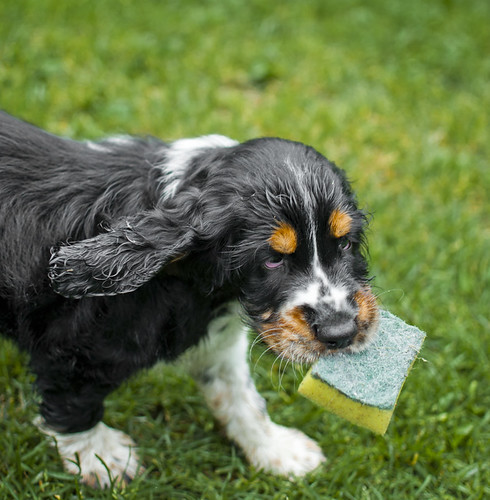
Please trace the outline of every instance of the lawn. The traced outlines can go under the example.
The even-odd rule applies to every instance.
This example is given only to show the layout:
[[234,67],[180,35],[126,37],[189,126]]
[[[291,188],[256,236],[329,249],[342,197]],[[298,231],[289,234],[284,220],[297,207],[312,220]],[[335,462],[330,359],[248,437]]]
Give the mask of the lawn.
[[302,374],[262,354],[262,347],[253,348],[251,363],[256,381],[275,421],[300,428],[319,441],[329,459],[324,468],[294,483],[251,469],[213,421],[193,381],[174,367],[157,367],[130,380],[108,399],[105,422],[129,432],[141,447],[147,471],[124,490],[95,491],[81,485],[76,477],[65,474],[55,451],[31,423],[37,411],[25,357],[9,342],[0,340],[0,499],[58,498],[199,499],[481,499],[490,497],[490,318],[490,121],[490,3],[486,0],[467,1],[325,0],[269,2],[265,0],[118,1],[3,0],[0,4],[0,108],[56,133],[82,139],[118,133],[152,134],[167,139],[218,132],[240,140],[271,134],[309,143],[349,172],[362,205],[373,215],[369,234],[371,267],[381,305],[429,333],[425,346],[404,388],[387,435],[379,438],[315,407],[295,393]]

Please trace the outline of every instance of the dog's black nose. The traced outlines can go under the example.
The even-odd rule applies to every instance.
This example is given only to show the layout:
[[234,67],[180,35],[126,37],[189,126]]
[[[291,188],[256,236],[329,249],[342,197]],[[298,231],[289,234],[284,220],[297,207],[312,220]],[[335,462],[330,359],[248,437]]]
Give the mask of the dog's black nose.
[[324,344],[330,349],[341,349],[351,345],[357,333],[357,326],[355,322],[355,318],[351,315],[345,312],[338,312],[331,310],[321,313],[310,308],[305,308],[305,317],[317,339]]

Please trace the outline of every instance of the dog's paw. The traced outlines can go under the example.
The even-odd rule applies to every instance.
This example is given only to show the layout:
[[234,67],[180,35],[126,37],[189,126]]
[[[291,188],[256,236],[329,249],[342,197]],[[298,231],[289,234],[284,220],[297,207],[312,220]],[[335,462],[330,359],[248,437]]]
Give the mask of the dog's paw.
[[258,445],[251,449],[245,451],[250,462],[259,469],[288,477],[290,479],[302,476],[312,471],[325,461],[326,459],[317,443],[301,432],[297,429],[289,428],[270,423],[270,426],[267,430],[267,437]]
[[135,445],[131,438],[122,432],[111,428],[100,422],[96,426],[87,431],[67,434],[60,434],[41,425],[40,427],[43,432],[55,438],[57,447],[65,468],[68,472],[81,475],[82,482],[91,486],[103,488],[113,483],[123,486],[131,481],[141,469],[135,449]]

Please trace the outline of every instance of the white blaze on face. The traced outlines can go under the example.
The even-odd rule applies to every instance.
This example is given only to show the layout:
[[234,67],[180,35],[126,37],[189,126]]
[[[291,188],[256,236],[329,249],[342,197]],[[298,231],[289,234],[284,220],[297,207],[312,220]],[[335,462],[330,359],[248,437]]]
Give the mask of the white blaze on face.
[[317,303],[329,305],[334,311],[348,311],[350,308],[347,301],[348,295],[348,290],[344,287],[340,285],[332,283],[332,282],[324,271],[320,264],[317,254],[315,254],[315,260],[313,264],[313,272],[314,278],[320,285],[321,292],[319,295]]
[[343,311],[348,312],[353,310],[347,299],[349,294],[346,288],[332,284],[325,273],[319,267],[314,269],[313,275],[310,282],[300,289],[295,292],[292,297],[287,303],[284,308],[286,310],[304,306],[310,307],[314,309],[323,304],[328,306],[335,311]]
[[352,307],[348,301],[349,292],[346,287],[332,281],[322,267],[320,262],[317,242],[315,232],[313,231],[311,240],[313,248],[313,254],[310,266],[311,271],[308,280],[304,287],[296,291],[283,309],[289,310],[295,307],[307,306],[314,309],[323,304],[327,305],[335,311],[353,312]]
[[[283,312],[297,307],[306,306],[315,308],[322,304],[326,304],[335,311],[354,312],[348,301],[349,292],[346,287],[332,281],[321,266],[317,236],[324,234],[325,238],[332,236],[336,238],[340,238],[347,235],[351,228],[352,218],[344,208],[335,209],[329,217],[328,226],[324,228],[319,228],[315,212],[316,201],[313,196],[311,188],[308,184],[307,176],[303,170],[294,165],[293,160],[287,159],[286,165],[294,176],[298,189],[301,194],[306,214],[306,221],[311,238],[310,243],[312,250],[312,261],[310,265],[311,273],[307,283],[303,288],[296,291],[283,309]],[[336,186],[336,182],[333,178],[330,187],[330,192],[324,195],[327,197],[333,196]]]

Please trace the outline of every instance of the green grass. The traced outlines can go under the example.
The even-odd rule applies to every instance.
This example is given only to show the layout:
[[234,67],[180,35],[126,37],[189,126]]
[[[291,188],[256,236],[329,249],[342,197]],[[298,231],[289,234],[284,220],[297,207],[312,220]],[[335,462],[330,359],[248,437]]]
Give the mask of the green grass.
[[[263,0],[113,1],[3,0],[0,4],[0,107],[56,133],[89,139],[115,133],[150,133],[166,139],[220,132],[240,140],[263,135],[275,135],[310,143],[349,172],[363,205],[374,214],[370,235],[372,269],[383,306],[429,333],[424,350],[404,388],[387,436],[376,437],[312,406],[295,393],[300,377],[289,366],[280,381],[280,367],[264,355],[253,373],[276,421],[301,428],[320,442],[330,460],[322,470],[294,483],[252,470],[239,451],[227,442],[213,421],[191,379],[169,367],[158,367],[134,378],[107,400],[106,422],[130,433],[140,445],[147,471],[122,492],[115,489],[97,492],[80,485],[77,478],[65,474],[55,451],[30,423],[37,412],[24,357],[7,340],[0,343],[0,498],[269,499],[454,499],[490,498],[490,382],[489,378],[490,230],[490,148],[488,111],[490,107],[490,5],[487,0],[460,1],[327,0],[267,2]],[[260,351],[253,352],[253,366]]]

